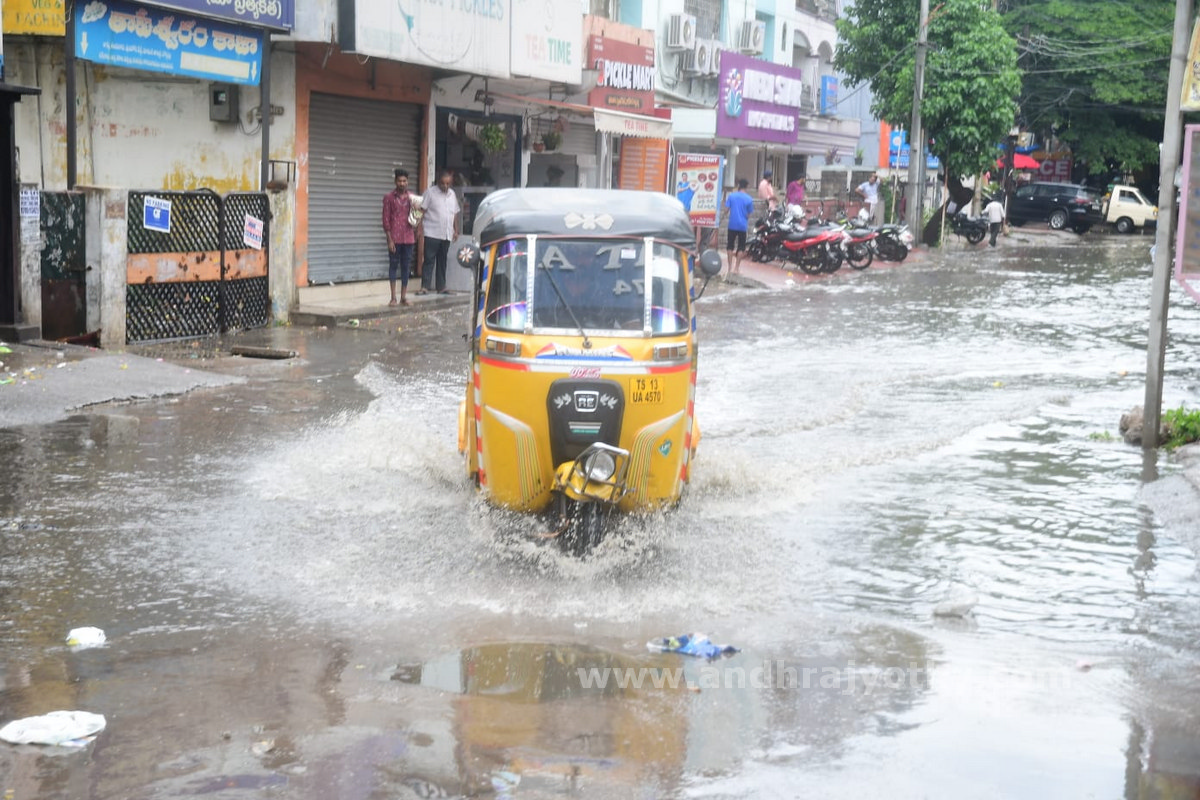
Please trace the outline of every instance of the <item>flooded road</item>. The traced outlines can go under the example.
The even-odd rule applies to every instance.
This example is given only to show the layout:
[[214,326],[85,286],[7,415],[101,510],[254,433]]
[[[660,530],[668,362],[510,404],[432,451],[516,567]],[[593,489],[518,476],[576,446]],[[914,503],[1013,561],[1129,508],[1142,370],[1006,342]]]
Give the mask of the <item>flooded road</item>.
[[[1200,797],[1200,600],[1193,547],[1196,501],[1166,454],[1148,464],[1116,434],[1119,415],[1143,400],[1149,272],[1147,239],[1031,237],[1026,247],[940,252],[898,267],[841,273],[778,293],[718,289],[703,300],[697,413],[704,435],[690,490],[676,512],[625,526],[586,562],[529,541],[530,524],[483,508],[467,484],[455,446],[456,411],[465,380],[464,311],[438,312],[401,330],[270,331],[302,358],[246,368],[247,383],[164,401],[100,409],[120,422],[98,430],[93,417],[0,432],[0,459],[15,466],[0,495],[0,722],[62,708],[105,713],[109,728],[82,751],[0,746],[0,792],[23,798],[276,797],[930,797]],[[1164,404],[1200,405],[1200,307],[1173,295]],[[646,650],[648,639],[697,630],[742,652],[711,664]],[[74,653],[63,646],[66,630],[83,624],[105,629],[108,646]]]

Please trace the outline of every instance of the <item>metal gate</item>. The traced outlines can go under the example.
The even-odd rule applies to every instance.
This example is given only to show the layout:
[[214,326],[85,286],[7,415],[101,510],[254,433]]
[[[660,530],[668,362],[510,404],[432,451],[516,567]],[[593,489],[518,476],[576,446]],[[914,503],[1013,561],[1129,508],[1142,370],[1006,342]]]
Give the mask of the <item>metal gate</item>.
[[85,196],[78,192],[41,192],[40,227],[43,243],[40,266],[43,337],[50,340],[74,337],[86,332]]
[[[266,325],[269,318],[268,253],[270,211],[267,194],[256,192],[231,193],[223,197],[209,190],[181,192],[135,191],[129,193],[127,247],[126,341],[132,342],[194,337]],[[146,198],[154,198],[147,207]]]

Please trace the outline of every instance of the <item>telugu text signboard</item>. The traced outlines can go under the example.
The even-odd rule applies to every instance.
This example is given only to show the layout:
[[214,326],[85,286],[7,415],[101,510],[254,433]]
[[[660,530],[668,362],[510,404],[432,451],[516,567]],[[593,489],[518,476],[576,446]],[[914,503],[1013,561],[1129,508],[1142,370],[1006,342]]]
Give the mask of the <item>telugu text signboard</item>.
[[717,136],[792,145],[797,140],[799,110],[802,105],[802,91],[801,70],[725,51],[720,54],[720,72],[716,130]]
[[215,19],[223,20],[250,26],[283,31],[293,29],[295,16],[294,0],[154,0],[150,5]]
[[169,11],[140,4],[93,0],[77,8],[79,16],[76,26],[76,53],[78,58],[98,63],[248,85],[258,85],[261,71],[263,33],[258,30],[197,17],[184,17]]

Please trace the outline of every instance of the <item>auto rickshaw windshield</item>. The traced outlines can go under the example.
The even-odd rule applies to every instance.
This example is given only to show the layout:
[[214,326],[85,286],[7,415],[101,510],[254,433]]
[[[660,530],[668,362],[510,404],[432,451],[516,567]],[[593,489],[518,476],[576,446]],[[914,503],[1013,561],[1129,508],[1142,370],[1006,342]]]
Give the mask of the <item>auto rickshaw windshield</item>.
[[[688,330],[687,253],[668,243],[652,242],[648,273],[644,256],[647,244],[643,239],[573,239],[529,237],[508,239],[495,245],[485,308],[485,321],[490,327],[501,330],[550,329],[629,331],[641,336],[647,326],[654,335],[676,334]],[[528,270],[528,254],[532,240],[536,267],[531,277]],[[647,310],[647,281],[650,292]]]

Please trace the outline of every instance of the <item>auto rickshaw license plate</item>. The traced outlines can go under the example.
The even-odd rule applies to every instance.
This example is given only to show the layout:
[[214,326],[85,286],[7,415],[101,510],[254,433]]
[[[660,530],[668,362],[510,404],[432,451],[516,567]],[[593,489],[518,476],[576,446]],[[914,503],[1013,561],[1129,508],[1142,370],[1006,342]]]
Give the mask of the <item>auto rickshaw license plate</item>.
[[628,395],[630,403],[634,405],[654,405],[661,404],[664,400],[665,382],[662,378],[650,376],[651,377],[637,377],[630,379]]

